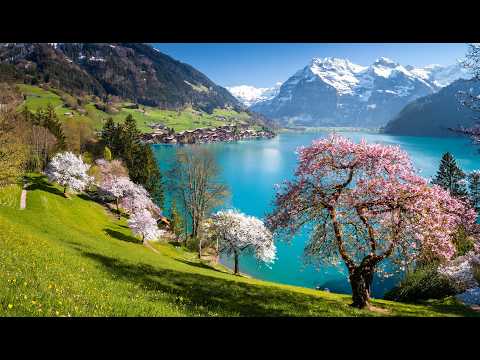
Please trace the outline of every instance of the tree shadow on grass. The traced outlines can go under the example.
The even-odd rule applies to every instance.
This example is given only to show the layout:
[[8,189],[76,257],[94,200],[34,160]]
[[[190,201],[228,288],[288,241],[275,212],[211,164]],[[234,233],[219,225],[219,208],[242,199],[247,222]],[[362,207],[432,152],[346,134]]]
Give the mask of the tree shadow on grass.
[[177,299],[181,297],[186,300],[181,304],[192,313],[207,316],[211,311],[240,316],[292,316],[293,314],[314,316],[331,315],[329,316],[354,314],[347,305],[343,305],[334,300],[323,299],[306,294],[297,293],[269,286],[263,286],[198,274],[157,268],[143,263],[135,264],[91,252],[81,252],[85,256],[98,262],[108,271],[132,283],[139,284],[148,291],[159,291],[170,295]]
[[112,229],[106,228],[107,229],[103,229],[107,235],[116,239],[123,241],[124,241],[138,244],[142,242],[136,238],[132,236],[126,235],[120,232],[116,231]]
[[[441,313],[448,313],[453,315],[475,317],[480,317],[480,313],[475,311],[467,306],[464,306],[457,302],[453,299],[447,299],[443,301],[437,300],[439,301],[421,301],[412,303],[410,304],[416,305],[420,305],[427,306],[433,311]],[[419,313],[418,316],[422,316]]]
[[62,192],[52,185],[48,183],[47,177],[43,176],[29,176],[25,178],[28,184],[30,185],[25,190],[30,191],[39,190],[51,193],[63,197],[61,198],[65,198],[63,192]]
[[214,267],[202,262],[196,262],[185,260],[186,259],[175,258],[175,260],[188,265],[196,267],[210,270],[215,271],[222,273],[227,273],[229,272],[219,270]]
[[77,195],[80,199],[87,201],[92,201],[101,205],[104,205],[104,201],[103,203],[100,198],[94,196],[87,193],[81,193]]

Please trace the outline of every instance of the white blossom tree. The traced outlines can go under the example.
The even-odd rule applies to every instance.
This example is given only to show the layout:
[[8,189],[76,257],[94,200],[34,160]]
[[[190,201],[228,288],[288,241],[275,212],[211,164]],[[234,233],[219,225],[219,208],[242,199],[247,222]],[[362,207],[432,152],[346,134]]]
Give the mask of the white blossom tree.
[[266,264],[273,263],[276,257],[276,249],[272,235],[269,230],[265,227],[262,221],[252,216],[246,215],[236,210],[227,210],[225,211],[220,211],[214,214],[205,222],[203,227],[207,237],[217,241],[219,252],[234,257],[234,273],[239,275],[239,255],[245,251],[251,251],[258,260]]
[[130,190],[135,184],[132,183],[128,177],[120,176],[120,177],[108,174],[102,180],[102,182],[98,184],[99,189],[102,195],[114,198],[116,206],[118,216],[120,219],[119,203],[122,198],[126,197]]
[[473,250],[462,256],[456,258],[444,265],[440,265],[438,269],[439,273],[449,278],[455,285],[457,289],[461,292],[471,288],[480,286],[475,277],[475,270],[480,268],[480,254],[476,254]]
[[75,191],[83,191],[93,179],[87,173],[90,167],[89,165],[84,163],[81,157],[78,157],[71,152],[64,152],[62,153],[56,154],[48,165],[46,170],[46,174],[51,182],[56,182],[64,187],[64,193],[65,195],[68,187]]
[[142,237],[142,241],[144,242],[147,240],[154,240],[158,238],[161,234],[161,232],[158,228],[156,220],[154,219],[149,211],[145,209],[139,211],[132,214],[128,220],[128,224],[133,233]]

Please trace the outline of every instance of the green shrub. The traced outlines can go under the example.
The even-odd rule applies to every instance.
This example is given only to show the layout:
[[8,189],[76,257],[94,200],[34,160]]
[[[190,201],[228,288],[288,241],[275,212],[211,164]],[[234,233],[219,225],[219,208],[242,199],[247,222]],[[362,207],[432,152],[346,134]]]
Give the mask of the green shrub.
[[110,161],[112,160],[112,155],[110,150],[106,145],[104,148],[103,156],[105,160]]
[[436,264],[418,266],[414,271],[407,274],[404,280],[402,280],[400,284],[386,293],[383,299],[405,302],[413,302],[421,300],[434,299],[441,299],[455,294],[456,290],[453,283],[446,277],[438,274]]
[[83,161],[87,164],[93,164],[93,155],[89,152],[84,152],[83,154],[82,152],[82,157]]

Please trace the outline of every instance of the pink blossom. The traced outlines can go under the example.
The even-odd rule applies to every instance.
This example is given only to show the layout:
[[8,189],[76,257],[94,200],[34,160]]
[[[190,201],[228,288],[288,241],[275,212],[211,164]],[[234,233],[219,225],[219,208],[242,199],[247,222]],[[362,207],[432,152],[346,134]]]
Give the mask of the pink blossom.
[[339,256],[352,271],[368,261],[375,266],[387,258],[402,267],[422,254],[429,254],[441,260],[448,260],[456,254],[451,235],[462,225],[467,230],[475,225],[476,213],[468,204],[451,196],[448,192],[437,186],[430,186],[426,180],[417,175],[407,154],[397,146],[369,144],[364,140],[357,143],[338,135],[331,135],[326,138],[314,141],[311,146],[298,148],[299,163],[295,173],[295,179],[284,183],[275,200],[275,209],[267,219],[267,224],[272,231],[290,238],[305,224],[311,223],[315,225],[310,241],[306,248],[306,254],[318,260],[332,262]]

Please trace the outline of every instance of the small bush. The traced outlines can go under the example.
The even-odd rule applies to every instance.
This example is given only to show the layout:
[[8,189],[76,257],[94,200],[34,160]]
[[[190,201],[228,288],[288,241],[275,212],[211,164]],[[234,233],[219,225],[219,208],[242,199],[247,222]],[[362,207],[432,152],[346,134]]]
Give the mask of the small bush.
[[412,272],[407,274],[404,280],[397,286],[386,293],[384,299],[404,302],[413,302],[421,300],[434,299],[441,299],[456,294],[457,290],[452,282],[445,276],[438,274],[437,269],[437,265],[425,265],[418,267]]
[[82,155],[82,160],[87,164],[91,164],[89,165],[93,164],[93,156],[92,154],[88,152],[84,152]]

